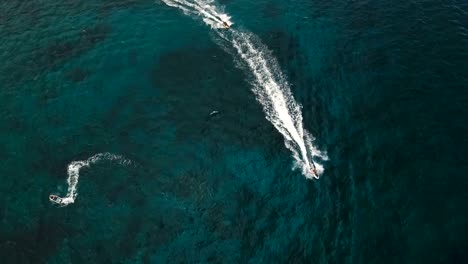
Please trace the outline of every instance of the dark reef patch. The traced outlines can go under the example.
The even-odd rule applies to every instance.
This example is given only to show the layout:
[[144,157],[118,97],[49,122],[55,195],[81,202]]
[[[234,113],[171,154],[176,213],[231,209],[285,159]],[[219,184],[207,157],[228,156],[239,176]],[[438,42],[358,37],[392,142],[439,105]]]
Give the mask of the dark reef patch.
[[50,216],[41,215],[35,228],[18,232],[5,234],[6,233],[0,234],[0,257],[3,263],[47,263],[48,257],[55,253],[60,245],[64,237],[68,235],[72,235],[74,231],[66,227],[61,223],[56,221]]
[[86,28],[81,31],[81,34],[80,39],[78,43],[80,44],[79,46],[87,47],[91,48],[92,47],[99,42],[103,41],[111,31],[111,28],[109,24],[101,23],[94,26]]
[[72,81],[73,82],[80,82],[86,79],[90,73],[89,70],[78,67],[76,68],[75,68],[66,74],[68,80]]
[[[34,65],[42,65],[41,70],[46,70],[54,67],[72,58],[80,55],[92,49],[95,45],[104,40],[109,33],[111,29],[108,24],[97,24],[95,26],[84,28],[79,34],[72,38],[64,39],[55,39],[47,46],[38,52],[38,53],[33,60]],[[49,66],[44,69],[43,66]]]
[[3,82],[8,86],[12,86],[25,81],[31,81],[42,73],[45,72],[50,71],[76,57],[79,57],[93,48],[99,43],[105,40],[105,38],[111,33],[111,27],[107,24],[102,23],[85,28],[71,37],[52,39],[46,46],[38,47],[31,55],[27,55],[23,57],[19,57],[20,61],[10,64],[5,65],[4,72],[9,73],[0,76]]

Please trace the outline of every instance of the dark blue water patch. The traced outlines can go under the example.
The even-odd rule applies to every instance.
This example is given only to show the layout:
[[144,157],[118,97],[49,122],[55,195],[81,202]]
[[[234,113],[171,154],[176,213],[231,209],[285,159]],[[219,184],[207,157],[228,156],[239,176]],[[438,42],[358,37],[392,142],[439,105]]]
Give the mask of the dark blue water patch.
[[[299,43],[293,36],[283,31],[272,31],[262,34],[264,40],[267,44],[268,48],[272,50],[274,58],[276,58],[281,65],[287,65],[290,61],[294,59],[299,55],[298,52]],[[294,76],[287,76],[294,80]]]
[[105,18],[111,15],[115,12],[122,11],[120,10],[141,9],[150,8],[160,3],[154,1],[144,0],[105,0],[99,2],[97,9],[97,13],[99,18]]
[[124,9],[122,10],[128,9],[131,7],[147,5],[152,4],[154,4],[154,1],[142,0],[102,0],[104,1],[100,1],[101,7],[101,8],[106,9]]
[[[79,234],[80,230],[64,223],[63,219],[66,219],[65,222],[70,220],[69,214],[63,212],[56,214],[50,214],[50,212],[43,211],[30,221],[37,221],[34,227],[25,227],[17,228],[15,231],[6,233],[2,232],[0,242],[0,252],[3,259],[6,263],[27,263],[31,262],[40,263],[46,263],[49,258],[58,250],[65,237],[73,237]],[[44,199],[41,206],[48,206],[47,201]]]
[[277,3],[273,2],[270,2],[269,4],[268,2],[263,11],[264,15],[264,16],[274,18],[278,17],[282,12],[281,8],[279,7]]
[[233,1],[231,0],[221,0],[218,2],[222,5],[227,5],[231,3]]
[[32,1],[10,1],[2,3],[2,7],[0,10],[0,27],[4,33],[11,34],[19,34],[29,26],[33,26],[41,16],[43,9],[39,3]]
[[[458,70],[445,71],[444,57],[455,55],[459,49],[455,48],[461,42],[451,42],[444,45],[427,45],[432,37],[439,38],[432,34],[420,32],[417,37],[408,39],[408,35],[401,35],[400,41],[393,41],[387,45],[384,39],[377,41],[363,36],[360,41],[365,41],[367,46],[357,53],[368,58],[381,57],[384,53],[387,60],[368,60],[354,68],[362,77],[359,87],[366,87],[366,91],[349,90],[344,94],[354,94],[350,124],[363,124],[364,138],[371,141],[362,144],[372,146],[371,153],[362,155],[367,165],[359,171],[368,171],[364,175],[380,195],[372,202],[388,204],[390,200],[396,202],[389,208],[398,208],[394,212],[388,211],[382,217],[395,225],[387,227],[395,232],[389,237],[386,244],[398,248],[404,235],[403,230],[410,230],[409,226],[402,228],[409,215],[413,217],[428,197],[433,197],[430,193],[435,191],[439,194],[459,189],[454,186],[440,185],[441,181],[448,182],[461,173],[450,170],[454,166],[459,167],[454,159],[460,149],[454,143],[463,145],[466,141],[459,137],[459,133],[467,130],[458,125],[461,117],[460,103],[447,98],[453,98],[454,93],[460,94],[462,102],[465,95],[458,92],[461,78],[454,78],[452,74]],[[421,52],[411,45],[424,42],[424,48],[440,50],[435,53]],[[433,231],[434,239],[444,239],[444,233]],[[451,130],[456,139],[452,142],[448,137],[448,130]],[[379,175],[378,179],[371,179],[370,170]],[[386,197],[381,194],[384,188],[391,197]],[[434,224],[429,229],[437,230],[438,225]],[[434,259],[436,253],[427,259]],[[349,126],[342,130],[350,131]],[[351,141],[358,142],[354,136]],[[461,63],[456,60],[450,60],[455,63]],[[388,186],[394,186],[390,192]],[[445,27],[445,34],[450,35]],[[360,60],[359,56],[351,59]],[[446,198],[453,196],[446,193]],[[348,77],[348,81],[356,79]],[[433,161],[438,165],[430,165]],[[453,254],[457,255],[457,248]],[[379,252],[384,250],[378,247]],[[365,255],[371,255],[370,251]]]
[[69,72],[66,77],[71,81],[74,82],[80,82],[87,78],[87,76],[91,73],[86,69],[80,68],[78,67]]

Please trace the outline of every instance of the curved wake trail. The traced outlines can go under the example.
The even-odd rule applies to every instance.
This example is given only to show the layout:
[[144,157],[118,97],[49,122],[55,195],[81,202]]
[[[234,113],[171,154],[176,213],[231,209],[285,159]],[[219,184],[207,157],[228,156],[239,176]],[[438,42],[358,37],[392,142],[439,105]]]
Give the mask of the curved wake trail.
[[[322,165],[314,160],[318,158],[322,160],[327,160],[327,156],[312,145],[313,138],[303,127],[302,120],[301,106],[294,100],[288,83],[283,75],[277,62],[268,49],[254,34],[247,32],[239,31],[232,28],[228,30],[222,29],[215,31],[220,37],[230,44],[230,48],[234,50],[244,69],[248,69],[253,78],[251,81],[257,99],[263,107],[266,117],[285,138],[285,145],[293,154],[295,161],[295,168],[300,168],[303,174],[308,178],[317,178],[322,174],[324,169]],[[161,0],[168,5],[181,9],[186,15],[199,16],[205,23],[213,28],[223,28],[223,21],[227,22],[230,26],[232,23],[228,15],[218,11],[212,0]],[[312,173],[313,169],[318,173]]]
[[79,175],[80,169],[84,167],[88,167],[91,165],[103,160],[113,161],[117,161],[121,165],[130,165],[132,162],[119,155],[115,155],[110,153],[100,153],[91,157],[86,160],[80,161],[74,161],[69,164],[67,170],[68,177],[67,179],[68,189],[67,193],[65,197],[58,197],[61,199],[60,206],[66,206],[70,204],[74,203],[77,196],[77,187],[79,179]]

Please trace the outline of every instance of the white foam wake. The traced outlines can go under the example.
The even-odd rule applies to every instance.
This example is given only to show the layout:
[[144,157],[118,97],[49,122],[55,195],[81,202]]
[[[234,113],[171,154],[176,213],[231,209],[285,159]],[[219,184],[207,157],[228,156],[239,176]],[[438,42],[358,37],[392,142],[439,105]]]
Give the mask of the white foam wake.
[[206,1],[197,1],[175,0],[161,0],[166,4],[172,7],[176,7],[183,11],[187,15],[196,15],[201,17],[205,23],[213,28],[224,28],[223,22],[226,22],[230,27],[233,23],[228,15],[223,13],[217,12],[216,7],[211,4],[215,1],[204,0]]
[[[230,44],[228,48],[234,49],[237,59],[245,69],[249,71],[253,77],[251,81],[257,99],[263,107],[266,117],[285,138],[285,145],[293,154],[295,160],[295,164],[294,168],[300,168],[303,174],[308,178],[317,178],[322,174],[324,169],[317,159],[325,161],[328,157],[312,144],[313,138],[303,127],[302,120],[301,106],[294,100],[288,83],[283,75],[277,62],[268,49],[256,36],[251,33],[240,31],[232,28],[229,30],[216,30],[217,35]],[[223,28],[222,23],[225,20],[229,25],[233,24],[228,15],[222,12],[214,5],[214,1],[208,0],[162,0],[165,4],[181,9],[184,13],[188,15],[201,17],[204,22],[213,28]],[[311,171],[314,169],[318,172],[316,174]]]
[[110,153],[100,153],[91,157],[86,160],[80,161],[72,161],[68,166],[67,172],[68,176],[67,180],[68,188],[67,193],[65,197],[59,197],[61,201],[60,205],[65,206],[70,204],[74,202],[77,196],[77,187],[79,179],[79,173],[82,167],[88,167],[91,165],[103,160],[115,161],[121,165],[130,165],[132,162],[119,155],[115,155]]

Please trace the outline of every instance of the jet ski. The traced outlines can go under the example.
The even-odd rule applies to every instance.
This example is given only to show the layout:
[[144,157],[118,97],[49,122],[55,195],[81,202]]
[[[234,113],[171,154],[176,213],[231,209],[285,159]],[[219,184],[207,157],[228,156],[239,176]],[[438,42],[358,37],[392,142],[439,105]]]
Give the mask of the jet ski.
[[227,22],[223,21],[223,25],[225,29],[230,29],[230,26]]
[[51,194],[50,196],[49,194],[49,201],[50,201],[55,204],[60,205],[64,205],[63,198],[60,197],[56,195]]

